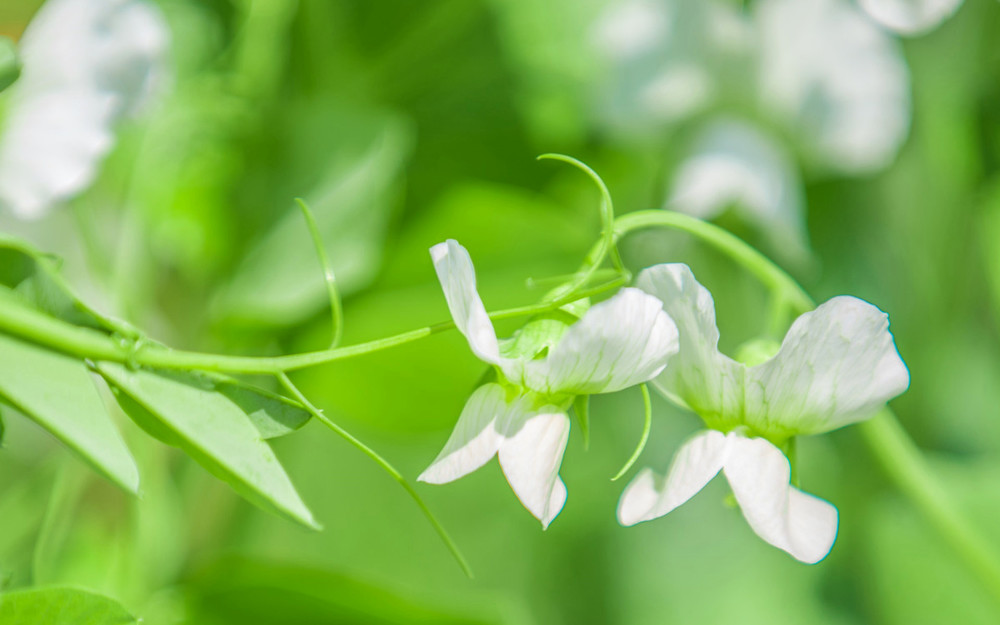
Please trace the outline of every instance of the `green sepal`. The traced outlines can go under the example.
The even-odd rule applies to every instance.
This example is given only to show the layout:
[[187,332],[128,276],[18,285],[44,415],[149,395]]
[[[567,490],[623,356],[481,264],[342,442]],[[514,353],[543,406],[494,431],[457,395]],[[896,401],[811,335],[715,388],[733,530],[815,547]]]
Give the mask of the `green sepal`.
[[780,351],[781,344],[771,339],[763,338],[749,340],[736,349],[735,359],[749,367],[753,367],[763,363],[772,358]]
[[543,358],[559,341],[568,329],[577,319],[567,312],[560,310],[555,310],[536,316],[514,333],[512,337],[500,341],[500,352],[503,357],[514,359],[524,359]]
[[0,93],[11,86],[19,77],[21,73],[21,64],[16,46],[12,40],[4,36],[0,36]]

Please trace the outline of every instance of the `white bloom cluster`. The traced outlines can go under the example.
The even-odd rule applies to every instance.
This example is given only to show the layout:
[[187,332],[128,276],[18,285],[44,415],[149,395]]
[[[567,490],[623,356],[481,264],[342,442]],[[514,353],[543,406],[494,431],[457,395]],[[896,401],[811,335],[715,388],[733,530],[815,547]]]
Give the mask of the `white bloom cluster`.
[[696,494],[720,471],[724,473],[747,522],[761,538],[803,562],[816,563],[829,552],[837,533],[837,511],[832,505],[790,485],[791,467],[780,446],[795,436],[817,434],[868,418],[908,386],[909,376],[889,333],[887,316],[872,305],[852,297],[836,297],[795,321],[775,356],[751,367],[720,354],[713,299],[684,264],[660,264],[640,272],[636,288],[625,288],[605,302],[594,305],[577,320],[542,319],[530,323],[511,339],[499,341],[477,291],[473,266],[467,251],[453,240],[432,247],[431,254],[454,321],[477,357],[496,368],[498,381],[485,384],[471,395],[445,448],[419,479],[431,483],[447,483],[478,469],[496,455],[510,485],[527,509],[547,527],[563,507],[568,491],[558,475],[571,424],[566,413],[575,396],[617,391],[646,381],[700,417],[707,427],[680,448],[664,480],[645,468],[627,486],[619,504],[618,519],[625,526],[663,516]]
[[101,161],[115,144],[114,125],[121,119],[139,111],[165,79],[169,32],[157,8],[144,0],[50,0],[44,4],[26,30],[19,46],[23,65],[20,79],[11,87],[0,136],[0,206],[23,218],[40,217],[52,206],[84,190],[94,179]]
[[777,250],[788,250],[788,260],[799,261],[807,257],[808,244],[804,222],[803,184],[793,154],[818,171],[838,175],[861,175],[876,172],[891,164],[909,133],[911,114],[909,71],[895,35],[918,35],[933,29],[959,9],[961,0],[759,0],[743,11],[720,0],[619,0],[612,2],[594,27],[594,43],[610,67],[603,95],[605,116],[613,126],[648,138],[650,128],[686,122],[697,126],[671,179],[664,207],[709,219],[733,208],[763,231]]

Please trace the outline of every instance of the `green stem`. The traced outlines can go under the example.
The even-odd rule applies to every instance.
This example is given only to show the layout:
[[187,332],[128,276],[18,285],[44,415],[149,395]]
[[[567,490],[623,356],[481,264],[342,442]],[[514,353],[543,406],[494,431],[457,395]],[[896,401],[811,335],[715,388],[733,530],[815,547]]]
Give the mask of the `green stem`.
[[[379,351],[408,343],[454,328],[454,322],[450,321],[355,345],[300,354],[270,357],[233,356],[166,349],[152,344],[138,350],[134,341],[124,341],[95,330],[72,325],[23,305],[11,298],[0,296],[0,331],[78,357],[155,368],[211,371],[244,374],[275,374],[328,363]],[[489,315],[494,320],[533,315],[549,311],[572,301],[601,293],[622,285],[622,280],[618,279],[555,301],[498,311]]]
[[582,287],[587,283],[606,257],[610,256],[615,269],[619,275],[628,275],[616,246],[614,229],[615,219],[612,198],[606,185],[600,176],[591,168],[575,158],[560,154],[552,153],[539,155],[538,160],[555,160],[570,164],[585,173],[597,186],[601,195],[601,208],[602,232],[601,240],[585,261],[583,268],[572,281],[556,289],[551,297],[557,298],[570,294]]
[[816,305],[811,298],[791,276],[754,248],[726,230],[707,222],[676,212],[661,210],[644,210],[623,215],[615,220],[615,233],[617,238],[633,231],[653,227],[662,227],[686,232],[704,241],[725,254],[756,277],[778,297],[786,298],[790,305],[799,313],[814,309]]
[[888,476],[893,480],[902,492],[914,502],[948,545],[980,580],[990,593],[994,601],[1000,606],[1000,567],[997,551],[994,546],[959,514],[952,498],[932,474],[920,450],[908,435],[891,410],[885,409],[873,418],[858,425],[860,433]]
[[336,348],[342,339],[343,329],[343,314],[342,303],[332,264],[326,252],[318,227],[311,210],[303,199],[296,198],[296,202],[301,209],[323,272],[331,309],[331,338],[330,349]]
[[[883,467],[888,476],[919,510],[969,570],[977,576],[996,602],[1000,604],[1000,559],[995,549],[979,530],[959,513],[953,500],[934,476],[918,448],[888,407],[875,417],[859,425],[859,430],[871,453]],[[627,214],[615,221],[616,235],[623,235],[634,230],[651,227],[663,227],[687,232],[712,245],[747,269],[771,290],[775,298],[783,299],[799,313],[815,309],[815,303],[795,280],[774,263],[737,237],[714,225],[677,213],[658,210],[649,210]]]
[[615,476],[611,478],[611,481],[616,481],[626,474],[638,459],[645,447],[649,437],[651,429],[652,409],[650,395],[647,384],[640,384],[640,389],[642,393],[644,405],[644,424],[639,443],[631,456],[625,464]]
[[402,475],[399,471],[372,449],[331,420],[321,411],[312,404],[284,372],[280,372],[276,376],[280,382],[307,410],[314,417],[372,460],[378,465],[410,495],[443,541],[463,571],[469,578],[473,578],[472,570],[461,552],[453,540],[414,488]]

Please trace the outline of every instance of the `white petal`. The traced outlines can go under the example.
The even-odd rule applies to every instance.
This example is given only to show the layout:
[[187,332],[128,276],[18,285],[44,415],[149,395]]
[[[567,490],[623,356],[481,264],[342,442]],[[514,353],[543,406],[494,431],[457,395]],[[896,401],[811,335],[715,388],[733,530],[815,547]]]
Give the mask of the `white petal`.
[[704,219],[711,219],[732,208],[768,235],[779,249],[793,246],[800,255],[807,247],[803,215],[802,184],[797,171],[785,151],[771,139],[749,124],[733,120],[722,120],[710,124],[695,141],[692,153],[682,164],[675,175],[667,207]]
[[568,439],[570,424],[568,416],[553,406],[548,406],[533,414],[513,414],[507,426],[506,437],[500,448],[499,461],[507,480],[522,503],[546,528],[560,511],[566,499],[565,487],[557,476]]
[[430,466],[418,477],[419,481],[437,484],[446,483],[459,478],[481,467],[497,453],[503,439],[503,429],[508,421],[507,414],[511,408],[507,403],[505,390],[497,384],[485,384],[476,390],[466,403],[455,427],[444,448]]
[[744,366],[718,352],[719,333],[715,320],[714,302],[710,293],[696,280],[688,267],[682,264],[663,264],[648,268],[639,275],[637,286],[661,300],[664,309],[677,326],[679,334],[679,350],[665,370],[654,380],[654,384],[666,394],[678,397],[710,424],[715,420],[737,416],[742,406]]
[[640,55],[654,49],[658,42],[670,36],[671,25],[671,4],[648,0],[629,0],[609,7],[600,18],[594,31],[594,42],[599,49],[611,58],[618,60],[626,60]]
[[963,0],[859,0],[860,6],[870,17],[883,26],[903,35],[917,35],[925,33],[935,28],[942,22],[953,15],[962,4]]
[[500,362],[498,341],[491,321],[476,289],[476,278],[473,264],[467,250],[453,239],[433,246],[430,251],[438,278],[443,290],[452,317],[458,329],[466,338],[473,352],[481,359],[490,364],[496,364]]
[[11,107],[0,145],[0,203],[23,219],[41,216],[52,204],[65,200],[91,184],[101,160],[114,144],[114,137],[110,129],[114,105],[110,96],[94,91],[58,91],[50,93],[39,93],[24,105]]
[[68,199],[90,185],[104,156],[114,145],[113,126],[121,116],[132,112],[147,97],[164,74],[168,34],[166,25],[155,6],[141,0],[50,0],[43,5],[21,39],[22,75],[10,90],[10,103],[0,141],[0,203],[22,217],[37,217],[53,204]]
[[767,107],[805,143],[806,152],[827,168],[846,173],[862,173],[881,169],[892,161],[908,132],[910,119],[909,77],[904,58],[895,40],[872,23],[861,11],[845,0],[761,0],[754,4],[760,44],[760,91]]
[[829,552],[836,537],[838,520],[837,510],[829,503],[800,491],[789,485],[790,473],[789,462],[778,448],[762,438],[747,438],[731,433],[728,456],[725,462],[724,472],[745,518],[755,533],[768,543],[785,551],[800,561],[811,564],[822,560]]
[[854,297],[843,296],[834,298],[798,318],[787,334],[778,353],[770,360],[749,370],[745,414],[747,424],[761,431],[786,430],[790,434],[813,434],[831,430],[870,417],[889,400],[903,392],[908,386],[910,376],[895,347],[886,315],[874,306]]
[[670,512],[684,503],[702,489],[723,467],[726,457],[728,445],[727,436],[719,431],[707,430],[696,435],[683,445],[675,455],[665,480],[657,479],[651,470],[645,469],[636,476],[625,489],[618,506],[618,521],[627,526],[657,518]]
[[545,358],[518,363],[524,369],[519,379],[529,388],[546,394],[559,393],[588,394],[615,391],[650,380],[663,370],[669,357],[676,353],[678,348],[677,328],[664,311],[660,301],[638,289],[624,288],[613,297],[590,308],[581,320],[571,326]]

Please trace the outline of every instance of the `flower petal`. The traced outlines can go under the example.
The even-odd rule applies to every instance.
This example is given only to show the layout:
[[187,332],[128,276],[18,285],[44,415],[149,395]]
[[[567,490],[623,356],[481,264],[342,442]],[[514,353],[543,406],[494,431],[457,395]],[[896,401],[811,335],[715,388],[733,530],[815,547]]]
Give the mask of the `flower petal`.
[[803,191],[798,172],[785,150],[772,139],[750,124],[732,119],[723,119],[712,123],[701,132],[690,155],[679,168],[673,179],[671,195],[665,207],[705,219],[713,219],[730,208],[758,228],[771,240],[777,250],[786,251],[790,258],[801,259],[807,255],[808,243],[804,224]]
[[768,543],[785,551],[802,562],[813,564],[823,559],[829,552],[836,538],[838,519],[836,508],[824,501],[790,486],[790,464],[778,448],[762,438],[748,438],[735,434],[729,434],[729,454],[725,462],[724,472],[745,518],[756,534]]
[[67,91],[36,94],[10,109],[0,144],[0,207],[7,208],[20,218],[27,219],[41,217],[52,204],[68,199],[91,184],[101,161],[114,144],[114,136],[111,131],[114,103],[110,95],[95,91]]
[[925,33],[937,27],[946,19],[950,18],[962,4],[963,0],[859,0],[859,5],[869,16],[881,25],[899,34],[912,36]]
[[788,434],[813,434],[828,431],[870,417],[889,400],[903,392],[909,385],[909,374],[895,347],[886,315],[874,306],[854,297],[843,296],[832,299],[797,319],[787,334],[778,353],[770,360],[748,370],[745,422],[759,431],[786,430]]
[[654,380],[654,384],[667,395],[679,398],[709,423],[739,414],[743,398],[743,380],[745,367],[720,353],[718,349],[719,333],[715,319],[714,302],[710,293],[696,280],[688,267],[683,264],[661,264],[646,269],[639,275],[637,286],[660,300],[664,309],[677,326],[679,334],[679,352],[673,357],[670,365]]
[[500,360],[498,341],[491,321],[476,289],[476,278],[473,264],[467,250],[456,241],[450,240],[433,246],[430,251],[438,278],[443,290],[452,317],[458,329],[466,338],[472,351],[482,360],[491,364],[498,364]]
[[908,68],[897,42],[871,22],[853,3],[842,0],[762,0],[753,4],[760,45],[760,93],[765,105],[801,140],[812,159],[830,169],[849,174],[877,171],[892,162],[908,133],[910,120],[910,93]]
[[38,217],[53,204],[68,199],[90,185],[103,158],[114,145],[113,127],[118,118],[135,112],[165,80],[169,31],[156,5],[140,0],[51,0],[45,3],[30,23],[21,41],[22,75],[11,89],[11,98],[0,148],[0,203],[22,218]]
[[706,430],[695,435],[679,449],[672,462],[665,480],[658,480],[651,470],[645,469],[636,476],[625,489],[618,507],[618,519],[621,524],[628,526],[660,517],[670,512],[684,503],[703,488],[722,468],[726,458],[728,440],[726,434],[713,430]]
[[499,449],[499,462],[510,485],[522,503],[546,528],[561,510],[566,498],[566,490],[558,475],[559,469],[568,439],[570,424],[568,416],[553,406],[547,406],[536,412],[511,413],[506,429],[506,438]]
[[481,467],[493,457],[499,449],[503,438],[502,430],[507,420],[506,416],[511,407],[507,403],[505,389],[496,384],[485,384],[476,390],[466,403],[455,427],[444,448],[428,468],[418,477],[419,481],[436,484],[446,483],[459,478]]
[[545,358],[517,363],[523,369],[519,380],[524,386],[546,394],[561,393],[588,394],[615,391],[647,381],[662,371],[669,357],[678,351],[677,328],[664,312],[660,301],[638,289],[625,288],[610,299],[591,307],[581,320],[571,326]]

